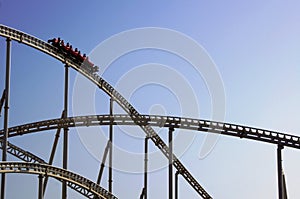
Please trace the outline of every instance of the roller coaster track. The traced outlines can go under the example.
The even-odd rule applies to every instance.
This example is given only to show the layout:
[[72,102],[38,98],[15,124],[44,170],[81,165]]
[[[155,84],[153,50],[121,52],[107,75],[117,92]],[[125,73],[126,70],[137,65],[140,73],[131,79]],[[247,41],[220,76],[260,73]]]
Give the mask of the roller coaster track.
[[[91,74],[86,71],[80,67],[80,65],[62,54],[60,50],[53,46],[37,38],[20,31],[14,29],[0,24],[0,36],[14,40],[34,48],[51,56],[71,67],[89,79],[107,94],[123,108],[130,116],[133,120],[136,119],[140,120],[144,119],[130,103],[106,81],[96,74]],[[173,164],[176,169],[180,172],[185,179],[194,189],[202,198],[212,198],[197,181],[177,158],[174,154],[172,154]],[[170,159],[169,154],[169,149],[168,147],[154,130],[149,126],[140,126],[142,129],[144,131],[167,158]]]
[[[35,163],[46,164],[46,162],[44,160],[33,154],[28,151],[24,150],[21,148],[8,142],[7,145],[7,152],[20,159],[26,162],[33,163]],[[76,184],[72,182],[67,182],[67,185],[74,190],[83,195],[87,198],[95,198],[95,194],[88,189],[87,189],[83,186]],[[3,26],[0,25],[2,31],[4,29],[8,30],[10,28]],[[22,41],[22,39],[25,34],[18,31],[20,33],[20,37]],[[0,146],[2,150],[3,144],[2,140],[1,139],[0,142]],[[10,37],[6,37],[11,39],[13,39]],[[84,177],[80,177],[83,179],[84,179]]]
[[[111,125],[146,125],[173,128],[177,128],[196,131],[202,131],[212,133],[218,133],[224,135],[232,136],[254,140],[284,146],[300,149],[300,137],[283,133],[239,125],[198,119],[173,117],[169,116],[143,115],[144,120],[132,119],[129,115],[113,115],[113,118],[109,115],[96,115],[72,117],[61,119],[62,118],[48,120],[27,124],[25,124],[9,128],[9,137],[18,136],[31,133],[67,127],[81,127],[86,126]],[[25,161],[30,162],[46,163],[43,160],[32,154],[23,150],[16,146],[9,143],[8,152]],[[88,198],[95,198],[95,196],[90,189],[78,185],[72,182],[68,182],[68,186],[80,193]],[[29,153],[29,157],[25,155]],[[3,129],[0,133],[3,134]]]
[[[47,164],[44,160],[33,154],[28,151],[26,151],[17,146],[14,145],[9,142],[8,141],[8,145],[7,152],[16,157],[26,162],[31,163]],[[70,181],[66,183],[69,187],[81,194],[87,198],[93,199],[97,196],[88,188],[87,188],[84,186],[76,184]],[[0,142],[1,150],[2,148],[2,139]],[[61,181],[63,181],[60,179],[56,179]],[[84,177],[80,177],[83,179],[84,179]]]
[[[28,151],[26,151],[19,147],[8,142],[8,145],[7,152],[22,160],[26,162],[35,163],[46,164],[46,162],[44,160],[33,154]],[[3,146],[3,144],[2,139],[0,142],[1,150]]]
[[[61,118],[36,122],[9,128],[9,137],[20,136],[26,134],[43,131],[60,128],[69,127],[95,126],[102,125],[129,125],[152,126],[184,129],[189,130],[213,133],[230,136],[249,139],[293,148],[300,149],[300,137],[293,135],[283,133],[246,126],[199,119],[184,118],[168,116],[146,115],[142,115],[142,119],[137,118],[133,119],[129,116],[124,114],[119,114],[112,117],[109,115],[96,115],[72,117],[61,119]],[[0,130],[0,134],[2,134],[4,130]]]
[[92,197],[89,198],[91,198],[95,195],[103,199],[117,199],[117,198],[97,184],[83,177],[72,172],[45,164],[32,163],[16,162],[1,162],[0,165],[0,173],[13,173],[36,174],[40,174],[44,176],[49,176],[57,179],[61,181],[65,181],[74,185],[77,185],[93,193]]

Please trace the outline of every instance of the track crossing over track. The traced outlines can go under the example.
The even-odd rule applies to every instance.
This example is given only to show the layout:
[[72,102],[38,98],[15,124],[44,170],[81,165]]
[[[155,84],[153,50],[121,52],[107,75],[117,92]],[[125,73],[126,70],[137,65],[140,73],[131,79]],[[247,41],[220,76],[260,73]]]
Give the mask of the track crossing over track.
[[[33,154],[28,151],[24,150],[19,147],[8,142],[7,144],[8,144],[7,152],[20,159],[26,162],[35,163],[46,164],[46,162],[44,160]],[[93,193],[88,189],[82,186],[80,186],[71,182],[67,182],[67,185],[79,193],[83,195],[87,198],[95,198],[95,194]],[[5,38],[9,38],[12,39],[11,34],[17,32],[15,31],[11,31],[14,29],[0,25],[1,29],[1,33],[4,33],[3,30],[6,30],[5,32],[9,34],[10,36]],[[19,34],[18,34],[20,37],[20,41],[18,42],[22,42],[23,39],[23,35],[27,35],[26,34],[19,31],[17,31]],[[37,46],[37,43],[38,39],[33,39],[35,38],[33,37],[28,35],[30,38],[32,42],[34,40],[34,42]],[[3,141],[1,140],[0,139],[0,144],[2,150],[3,145]],[[11,29],[10,30],[8,33],[7,30]],[[59,181],[63,181],[65,180],[61,180]]]
[[[95,84],[107,94],[115,101],[134,119],[143,119],[143,116],[139,114],[135,108],[118,92],[108,83],[103,79],[99,76],[95,74],[88,74],[85,70],[81,69],[79,65],[70,59],[66,57],[55,47],[37,38],[20,31],[14,29],[0,24],[0,36],[14,40],[34,48],[49,55],[66,64],[74,69],[79,72],[90,80]],[[177,158],[173,153],[172,158],[174,167],[180,172],[185,179],[194,189],[202,198],[212,198],[205,190]],[[152,128],[151,126],[140,126],[146,134],[154,143],[169,160],[169,148]]]
[[[47,164],[44,160],[26,150],[22,149],[19,147],[8,142],[8,145],[7,152],[16,157],[26,162],[31,163]],[[67,185],[71,188],[87,198],[94,199],[96,195],[92,192],[91,191],[91,190],[79,185],[69,181],[68,183],[67,181]],[[2,150],[2,140],[0,140],[0,145]],[[58,180],[62,181],[63,180],[57,179]],[[82,178],[84,178],[83,176]]]
[[103,199],[117,199],[117,198],[97,184],[79,175],[72,172],[45,164],[34,163],[14,162],[1,162],[0,165],[0,173],[13,173],[36,174],[40,174],[45,176],[49,176],[57,179],[61,181],[65,181],[81,187],[93,193],[90,198],[94,197],[94,195],[95,195]]
[[[31,123],[9,128],[9,137],[20,136],[26,134],[48,130],[67,127],[95,126],[102,125],[133,125],[148,126],[169,127],[197,131],[213,133],[218,133],[222,135],[232,136],[242,138],[254,140],[293,148],[300,149],[300,137],[293,135],[267,130],[251,127],[234,124],[205,120],[198,119],[167,116],[149,115],[142,115],[142,119],[137,118],[133,119],[129,116],[124,114],[117,114],[112,117],[109,115],[95,115],[71,117],[61,119],[61,118],[42,121]],[[1,130],[0,134],[3,134],[3,130]]]

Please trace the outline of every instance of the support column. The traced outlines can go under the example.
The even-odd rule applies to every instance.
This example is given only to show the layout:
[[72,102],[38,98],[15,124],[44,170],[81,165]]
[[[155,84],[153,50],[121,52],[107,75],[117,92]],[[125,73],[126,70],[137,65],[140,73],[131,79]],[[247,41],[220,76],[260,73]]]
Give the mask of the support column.
[[144,199],[147,199],[147,194],[148,188],[147,190],[148,186],[147,184],[148,180],[148,142],[149,138],[147,135],[145,138],[144,154],[145,152],[144,165],[144,190],[143,188]]
[[43,199],[43,175],[40,174],[38,177],[39,179],[39,188],[38,195],[38,199]]
[[102,176],[104,169],[107,156],[109,148],[110,148],[110,142],[108,139],[107,145],[106,145],[102,160],[98,176],[97,180],[97,184],[100,185],[102,177]]
[[[10,71],[11,51],[11,39],[9,38],[7,38],[6,43],[7,41],[6,56],[6,69],[5,88],[5,96],[4,115],[4,133],[3,140],[2,157],[2,161],[6,161],[7,159],[7,144],[8,132],[8,128],[9,108],[9,101],[10,81]],[[1,183],[1,199],[4,199],[5,197],[5,173],[2,174]]]
[[285,176],[284,171],[282,175],[283,183],[283,192],[282,190],[283,194],[282,192],[283,196],[283,199],[287,199],[288,197],[287,189],[286,184]]
[[283,180],[282,163],[282,158],[281,151],[283,148],[283,146],[279,144],[277,150],[277,161],[278,177],[278,191],[279,197],[277,198],[282,199],[283,199]]
[[[69,67],[66,63],[65,68],[65,80],[64,97],[64,118],[67,118],[68,116],[68,92],[69,74]],[[68,161],[68,130],[70,130],[66,127],[64,128],[63,143],[63,168],[66,169],[67,169]],[[62,199],[67,199],[67,185],[65,181],[62,184]]]
[[171,127],[169,129],[169,199],[173,199],[173,135],[174,129],[175,128]]
[[178,199],[178,175],[181,173],[178,171],[176,171],[175,176],[175,199]]
[[[58,128],[56,132],[55,137],[52,148],[48,164],[51,165],[53,164],[54,157],[56,152],[57,145],[59,140],[61,129],[62,128]],[[43,184],[43,195],[45,194],[48,180],[48,176],[45,176],[45,178]],[[65,116],[64,112],[63,110],[61,117],[62,118],[66,117]]]
[[113,119],[112,120],[113,116],[113,100],[111,97],[110,102],[110,112],[111,122],[109,128],[109,141],[110,145],[109,152],[109,174],[108,178],[109,177],[108,181],[109,185],[109,191],[111,194],[113,190],[112,189],[112,181],[113,183],[112,176],[112,169],[113,153],[113,123],[112,125]]
[[146,188],[143,188],[141,193],[139,199],[144,199],[145,189]]

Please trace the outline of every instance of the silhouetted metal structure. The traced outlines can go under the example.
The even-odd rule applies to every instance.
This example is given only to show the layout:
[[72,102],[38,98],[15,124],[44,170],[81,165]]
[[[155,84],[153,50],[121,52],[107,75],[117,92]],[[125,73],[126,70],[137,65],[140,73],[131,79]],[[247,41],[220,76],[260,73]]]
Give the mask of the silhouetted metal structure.
[[116,199],[116,197],[112,195],[112,194],[95,183],[79,175],[72,172],[45,164],[32,163],[8,162],[1,162],[0,165],[0,169],[1,167],[0,173],[21,173],[39,175],[46,175],[53,178],[57,179],[62,182],[70,183],[77,186],[81,187],[84,190],[88,192],[93,194],[94,195],[88,197],[88,198],[92,198],[95,196],[105,199],[107,198]]
[[278,166],[277,164],[278,174],[278,191],[279,199],[283,199],[283,180],[282,163],[282,156],[281,151],[283,148],[283,146],[279,145],[278,144],[277,153],[277,160]]
[[[2,141],[2,149],[3,147],[2,154],[2,161],[6,161],[7,159],[7,143],[8,131],[8,127],[9,107],[9,103],[10,83],[10,72],[11,52],[11,40],[8,36],[6,39],[7,43],[6,54],[6,74],[5,78],[4,103],[5,103],[4,108],[4,129]],[[5,173],[2,173],[1,182],[1,199],[4,199],[5,197],[5,190],[6,178]]]
[[[113,184],[112,175],[112,171],[113,167],[112,169],[113,155],[113,126],[114,125],[110,124],[109,129],[109,169],[108,176],[109,174],[108,178],[109,190],[112,194],[113,191],[112,190],[112,182]],[[113,100],[114,99],[110,98],[110,116],[112,119],[113,115]]]
[[[64,93],[64,107],[63,114],[64,112],[63,118],[67,118],[68,116],[68,102],[69,78],[69,67],[67,63],[65,65],[65,74]],[[63,142],[63,168],[66,169],[67,169],[68,165],[68,127],[64,127]],[[67,186],[66,182],[63,182],[62,185],[62,199],[68,198],[67,197]]]
[[[282,170],[282,161],[281,150],[285,147],[290,147],[300,149],[300,137],[283,133],[250,127],[240,125],[197,119],[165,116],[147,115],[142,115],[119,93],[108,83],[94,72],[81,67],[77,62],[70,58],[58,48],[32,36],[22,32],[6,26],[0,25],[0,36],[7,38],[6,79],[5,89],[1,98],[1,109],[4,102],[4,129],[0,131],[1,139],[1,148],[3,149],[2,162],[0,162],[0,173],[2,173],[1,188],[1,199],[5,199],[5,173],[25,173],[34,174],[39,176],[38,198],[42,199],[46,189],[48,177],[52,177],[62,182],[62,199],[67,198],[67,186],[88,198],[116,198],[113,194],[113,188],[112,184],[113,180],[112,162],[113,158],[113,125],[138,125],[145,133],[144,185],[140,198],[147,199],[148,185],[147,179],[148,171],[148,141],[151,140],[169,160],[169,198],[173,199],[173,166],[177,170],[175,174],[175,198],[178,199],[178,178],[180,174],[202,198],[212,198],[184,166],[180,161],[173,153],[173,136],[174,130],[178,128],[203,132],[214,133],[259,141],[277,145],[278,181],[278,190],[279,198],[286,198],[287,196],[284,176]],[[10,77],[9,73],[10,69],[10,44],[12,40],[25,44],[49,55],[60,61],[64,64],[65,68],[64,110],[60,118],[36,122],[8,128],[9,85]],[[79,175],[68,171],[68,138],[69,128],[80,126],[96,126],[99,125],[109,125],[109,136],[100,167],[97,182],[92,182]],[[68,117],[68,93],[69,69],[70,67],[79,72],[105,92],[110,98],[110,115],[96,115],[72,117]],[[57,129],[50,157],[48,163],[39,157],[8,142],[6,138],[43,131]],[[61,129],[64,129],[63,144],[63,169],[51,166],[52,165]],[[168,147],[153,129],[154,126],[164,127],[169,128],[169,134]],[[108,179],[108,191],[101,187],[100,184],[106,160],[109,154]],[[24,161],[25,163],[7,162],[6,153],[9,153]],[[113,114],[113,103],[115,102],[128,114]]]
[[283,178],[283,191],[282,189],[283,195],[283,199],[288,199],[288,195],[287,190],[285,177],[284,172],[282,176]]

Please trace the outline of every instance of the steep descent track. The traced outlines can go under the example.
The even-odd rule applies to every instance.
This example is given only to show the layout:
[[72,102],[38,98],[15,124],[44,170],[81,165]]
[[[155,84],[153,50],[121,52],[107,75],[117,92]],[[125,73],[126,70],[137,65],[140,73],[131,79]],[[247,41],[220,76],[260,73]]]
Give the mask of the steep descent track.
[[84,188],[86,190],[88,190],[93,193],[93,197],[95,195],[103,199],[117,199],[117,198],[97,184],[81,176],[66,170],[48,165],[46,164],[30,163],[18,162],[1,162],[0,165],[0,173],[14,173],[37,174],[41,174],[45,176],[49,176],[57,179],[61,181],[66,181]]
[[[109,115],[96,115],[72,117],[61,119],[62,118],[42,121],[9,128],[9,137],[19,136],[22,135],[37,132],[54,129],[68,127],[95,126],[102,125],[133,125],[137,124],[141,126],[147,125],[152,126],[179,128],[182,129],[215,133],[242,138],[250,139],[267,143],[270,143],[293,148],[300,149],[300,137],[298,136],[272,131],[251,127],[233,124],[205,120],[167,116],[146,115],[142,115],[142,119],[135,118],[134,121],[129,115],[119,114],[112,117]],[[3,134],[3,130],[1,130],[0,134]]]
[[[103,79],[99,76],[95,74],[90,74],[80,67],[80,65],[71,60],[66,57],[55,47],[39,39],[27,34],[9,27],[0,24],[0,36],[14,40],[34,48],[49,55],[66,64],[74,69],[79,72],[90,80],[95,84],[119,104],[130,116],[133,120],[137,119],[140,120],[144,119],[130,103],[118,92],[108,83]],[[187,181],[198,193],[202,198],[212,198],[197,181],[184,166],[176,157],[173,153],[172,157],[174,167],[178,170]],[[162,152],[169,160],[169,148],[152,128],[152,127],[148,125],[146,126],[140,126],[142,129]]]

